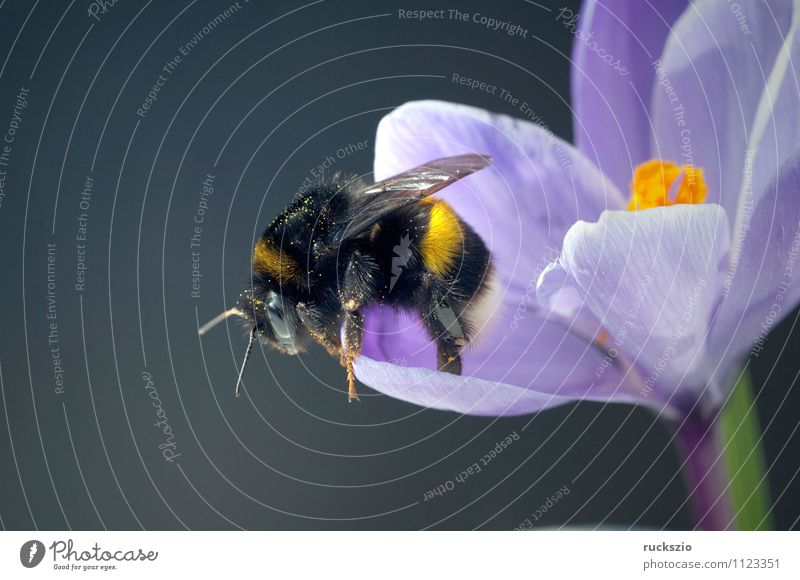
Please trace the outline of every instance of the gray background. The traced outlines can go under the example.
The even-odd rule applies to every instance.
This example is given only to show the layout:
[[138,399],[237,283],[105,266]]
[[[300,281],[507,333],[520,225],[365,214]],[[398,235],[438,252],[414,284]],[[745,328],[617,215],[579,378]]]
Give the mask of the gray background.
[[[549,10],[524,1],[458,2],[461,9],[521,24],[530,31],[527,40],[452,20],[421,23],[398,20],[396,9],[420,7],[390,2],[318,2],[275,20],[302,3],[250,2],[200,42],[169,76],[145,119],[135,114],[165,64],[230,1],[152,2],[120,0],[96,21],[88,16],[89,1],[5,1],[0,9],[0,125],[6,126],[21,86],[31,91],[14,144],[0,216],[3,256],[0,347],[2,390],[0,421],[0,521],[6,529],[231,529],[319,529],[514,528],[564,485],[571,491],[534,524],[538,526],[596,525],[685,528],[691,525],[669,433],[648,412],[623,406],[577,404],[526,417],[493,420],[422,409],[362,389],[362,404],[346,405],[342,368],[319,350],[299,359],[257,351],[247,372],[247,395],[235,401],[231,392],[245,340],[237,325],[217,328],[199,343],[196,326],[232,304],[246,276],[253,238],[294,193],[312,168],[347,144],[368,140],[368,149],[336,162],[336,168],[363,173],[371,170],[375,129],[381,116],[404,101],[423,98],[446,99],[515,114],[497,98],[450,83],[453,72],[499,84],[529,101],[554,133],[571,140],[568,73],[571,36]],[[800,393],[792,387],[800,367],[800,338],[790,332],[796,312],[772,334],[765,352],[752,362],[765,438],[777,527],[793,527],[800,512],[799,445]],[[64,394],[56,394],[48,341],[47,243],[55,243],[57,324],[65,382]],[[201,184],[207,172],[216,175],[199,253],[202,276],[200,299],[190,299],[192,262],[189,242]],[[88,173],[95,179],[88,220],[86,289],[76,293],[76,241],[81,190]],[[425,492],[454,478],[513,431],[521,437],[488,466],[441,497],[422,502]],[[172,463],[163,461],[155,413],[141,376],[150,372],[181,456]]]

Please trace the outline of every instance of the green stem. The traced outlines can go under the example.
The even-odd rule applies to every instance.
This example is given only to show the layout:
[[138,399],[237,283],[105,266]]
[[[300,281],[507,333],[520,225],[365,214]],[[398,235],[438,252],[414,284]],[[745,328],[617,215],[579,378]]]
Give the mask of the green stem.
[[723,409],[711,421],[690,417],[677,425],[676,441],[685,461],[683,471],[697,528],[705,530],[719,530],[730,529],[749,530],[772,529],[772,522],[764,453],[760,441],[760,429],[749,375],[744,371]]
[[766,462],[760,436],[761,432],[749,374],[745,372],[734,389],[723,411],[720,423],[720,433],[728,445],[724,454],[727,471],[731,479],[730,494],[734,503],[737,528],[741,530],[764,530],[773,528],[770,497],[766,472]]

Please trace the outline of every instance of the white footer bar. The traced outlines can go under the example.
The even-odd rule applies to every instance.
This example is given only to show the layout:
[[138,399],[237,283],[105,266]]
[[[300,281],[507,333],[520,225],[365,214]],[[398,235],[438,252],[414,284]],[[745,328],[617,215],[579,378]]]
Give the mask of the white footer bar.
[[594,578],[684,577],[689,578],[800,578],[800,535],[790,532],[688,532],[533,531],[524,532],[0,532],[0,578],[68,577],[73,578],[176,578],[188,574],[200,574],[206,578],[224,574],[226,580],[250,578],[254,575],[271,578],[320,578],[326,580],[446,578],[469,579],[559,578],[587,574]]

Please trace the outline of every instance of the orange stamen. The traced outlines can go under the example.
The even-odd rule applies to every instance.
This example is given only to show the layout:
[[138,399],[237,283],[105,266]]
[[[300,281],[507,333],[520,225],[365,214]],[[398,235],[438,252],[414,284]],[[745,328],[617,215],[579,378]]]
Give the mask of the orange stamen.
[[[643,163],[636,167],[631,185],[632,194],[627,210],[634,211],[678,204],[697,204],[705,201],[708,188],[704,180],[702,168],[689,165],[679,166],[670,161],[654,159]],[[670,193],[676,182],[680,179],[673,199],[670,198]]]

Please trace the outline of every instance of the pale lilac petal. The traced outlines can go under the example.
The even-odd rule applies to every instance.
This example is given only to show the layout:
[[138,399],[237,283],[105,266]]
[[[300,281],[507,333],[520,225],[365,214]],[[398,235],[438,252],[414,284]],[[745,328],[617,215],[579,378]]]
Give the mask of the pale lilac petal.
[[[421,404],[473,414],[494,414],[499,403],[495,395],[475,398],[496,383],[501,383],[508,414],[525,413],[575,397],[611,397],[620,377],[611,370],[593,385],[596,369],[602,364],[602,354],[580,337],[566,332],[563,325],[545,320],[546,314],[536,310],[535,287],[539,274],[558,254],[564,232],[575,219],[595,219],[606,206],[621,207],[622,195],[577,150],[537,125],[465,106],[426,101],[406,104],[381,120],[376,141],[376,179],[381,179],[436,158],[471,152],[492,155],[493,165],[440,192],[465,221],[480,234],[494,255],[499,302],[477,342],[463,353],[464,372],[462,378],[419,369],[436,369],[435,348],[414,314],[396,314],[387,308],[375,307],[366,310],[364,346],[356,368],[358,379],[377,390],[394,393],[403,388],[402,398]],[[458,384],[464,385],[463,393],[442,394]],[[396,364],[376,364],[389,360]]]
[[573,284],[571,276],[563,267],[559,261],[555,261],[547,266],[540,276],[537,285],[537,299],[540,305],[555,315],[568,320],[575,318],[584,304],[583,296],[579,289]]
[[575,332],[594,342],[603,340],[604,329],[601,323],[588,306],[584,294],[570,274],[563,266],[560,260],[551,263],[542,273],[537,284],[537,300],[541,308],[547,311],[557,320],[563,320]]
[[[575,390],[546,392],[534,390],[526,386],[486,380],[470,376],[457,376],[424,368],[406,368],[393,364],[359,356],[355,363],[356,374],[360,379],[365,378],[378,390],[388,396],[426,407],[480,416],[509,416],[527,414],[580,399],[632,403],[648,403],[631,392],[619,390],[615,387],[615,381],[607,380],[591,388],[589,384],[581,391]],[[614,368],[606,371],[618,378]]]
[[[479,387],[485,391],[493,384],[501,383],[514,389],[501,389],[497,392],[515,393],[520,389],[537,394],[517,400],[518,395],[506,400],[508,414],[529,413],[540,409],[540,402],[549,406],[563,403],[565,398],[606,399],[615,394],[624,395],[616,369],[600,372],[603,355],[579,336],[565,332],[566,325],[554,322],[545,322],[540,314],[532,310],[532,300],[525,302],[528,310],[498,313],[493,328],[478,339],[477,343],[463,352],[463,373],[460,377],[433,371],[436,367],[436,350],[417,317],[406,313],[398,316],[387,307],[373,306],[365,311],[365,337],[356,373],[359,380],[381,392],[394,395],[398,388],[405,388],[403,399],[423,405],[444,409],[445,401],[433,406],[429,399],[458,384],[464,384],[466,390]],[[485,405],[492,401],[491,397],[485,400],[466,399],[450,410],[471,414],[493,414]],[[392,370],[380,365],[367,365],[366,360],[385,363],[396,368]],[[384,382],[388,377],[399,382],[393,386]],[[463,395],[452,394],[447,400],[456,401]],[[406,373],[405,384],[399,379]]]
[[751,211],[753,206],[758,203],[761,195],[769,192],[768,184],[774,180],[782,165],[794,151],[800,140],[800,9],[795,9],[792,14],[793,22],[771,69],[765,71],[768,75],[759,103],[748,144],[752,156],[747,158],[745,174],[740,192],[738,224],[742,222],[745,212]]
[[710,341],[714,361],[721,361],[723,368],[739,360],[752,349],[756,356],[763,349],[768,333],[784,317],[790,314],[800,301],[800,147],[784,164],[778,177],[767,188],[756,207],[750,209],[741,240],[732,251],[732,269],[723,286],[724,297],[713,325]]
[[587,305],[611,336],[610,340],[633,361],[644,379],[651,378],[650,385],[665,398],[672,396],[674,387],[681,386],[686,390],[703,389],[708,376],[704,363],[704,345],[713,309],[717,301],[728,256],[729,230],[727,218],[722,208],[716,204],[666,206],[637,212],[605,212],[597,223],[578,222],[565,237],[560,264],[584,298]]
[[709,191],[707,200],[722,204],[734,224],[754,119],[766,82],[792,20],[792,9],[789,0],[767,4],[760,1],[733,3],[715,0],[701,0],[692,4],[677,21],[665,47],[653,94],[652,116],[656,131],[651,150],[652,156],[704,168]]
[[[572,82],[575,141],[579,149],[600,167],[622,191],[627,192],[635,166],[649,159],[651,132],[649,109],[655,73],[651,63],[659,58],[672,24],[686,8],[687,0],[667,0],[646,2],[625,0],[590,0],[583,3],[573,46]],[[574,31],[573,16],[567,8],[556,12],[558,23]]]
[[492,156],[492,167],[481,171],[437,194],[451,203],[486,241],[498,236],[505,254],[516,262],[523,248],[526,253],[548,244],[558,248],[567,229],[578,219],[595,219],[603,210],[623,208],[628,197],[611,184],[597,168],[572,146],[538,124],[464,105],[437,101],[418,101],[404,104],[381,120],[376,137],[375,179],[382,179],[438,157],[468,153],[484,153]]

